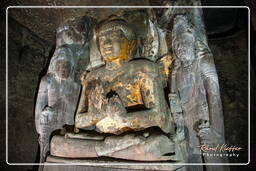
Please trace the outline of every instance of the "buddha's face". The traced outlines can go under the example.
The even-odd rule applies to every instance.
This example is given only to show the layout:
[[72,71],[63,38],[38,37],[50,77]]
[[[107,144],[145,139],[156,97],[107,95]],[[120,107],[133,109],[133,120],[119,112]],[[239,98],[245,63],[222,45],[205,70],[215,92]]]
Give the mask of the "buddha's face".
[[65,60],[60,60],[56,62],[56,67],[55,65],[57,76],[61,79],[67,79],[69,77],[71,70],[71,66],[70,62],[69,62]]
[[114,32],[110,32],[103,34],[99,36],[99,48],[101,53],[104,60],[104,61],[109,62],[113,61],[121,57],[120,56],[120,55],[122,48],[125,48],[122,46],[124,42],[125,41],[127,40],[120,31],[116,31]]

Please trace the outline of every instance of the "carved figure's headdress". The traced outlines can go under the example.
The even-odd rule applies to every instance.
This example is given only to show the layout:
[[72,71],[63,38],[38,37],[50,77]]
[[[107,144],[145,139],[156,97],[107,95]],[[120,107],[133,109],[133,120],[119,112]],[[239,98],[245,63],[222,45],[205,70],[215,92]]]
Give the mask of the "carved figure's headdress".
[[70,29],[70,26],[68,25],[63,25],[59,26],[56,30],[57,35],[58,34],[62,32]]
[[84,37],[86,40],[91,38],[92,30],[92,26],[94,22],[94,21],[91,17],[85,16],[81,17],[78,17],[66,20],[66,21],[59,25],[60,26],[56,29],[56,33],[57,35],[62,32],[74,30],[78,33],[81,33]]
[[[174,18],[173,25],[173,31],[181,34],[184,33],[193,33],[194,31],[193,26],[191,26],[191,25],[188,21],[187,17],[184,15],[178,15]],[[177,35],[179,35],[178,33]]]

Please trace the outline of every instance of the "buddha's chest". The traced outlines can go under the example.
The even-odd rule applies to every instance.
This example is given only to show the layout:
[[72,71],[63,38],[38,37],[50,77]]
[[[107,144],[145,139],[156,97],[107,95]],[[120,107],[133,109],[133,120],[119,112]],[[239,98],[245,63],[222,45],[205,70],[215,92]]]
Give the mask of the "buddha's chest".
[[101,103],[106,103],[115,95],[117,95],[120,99],[122,103],[125,107],[130,107],[138,105],[144,105],[143,98],[143,84],[144,80],[143,77],[142,77],[137,74],[132,74],[128,76],[124,74],[117,74],[110,77],[108,76],[99,78],[99,77],[92,80],[88,83],[89,87],[89,100],[93,101],[98,104]]

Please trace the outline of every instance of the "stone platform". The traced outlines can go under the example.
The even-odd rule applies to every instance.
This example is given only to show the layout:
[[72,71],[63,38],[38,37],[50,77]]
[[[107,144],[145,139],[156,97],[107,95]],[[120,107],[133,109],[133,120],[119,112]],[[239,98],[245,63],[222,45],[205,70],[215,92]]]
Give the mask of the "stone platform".
[[[137,171],[146,170],[157,170],[168,171],[185,171],[185,167],[181,165],[172,165],[175,164],[179,164],[176,162],[138,162],[123,160],[118,160],[118,161],[111,159],[97,159],[99,160],[93,159],[70,159],[51,156],[48,156],[44,166],[43,171],[120,171],[139,170]],[[61,164],[59,165],[54,165],[56,164]]]

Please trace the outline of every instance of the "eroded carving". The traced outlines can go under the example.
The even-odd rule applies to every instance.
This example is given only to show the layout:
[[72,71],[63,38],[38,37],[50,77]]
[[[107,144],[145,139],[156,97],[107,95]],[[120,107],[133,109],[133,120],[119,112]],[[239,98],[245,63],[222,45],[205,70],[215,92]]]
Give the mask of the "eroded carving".
[[[169,160],[181,162],[203,162],[198,146],[204,144],[224,143],[223,119],[217,75],[212,56],[207,43],[201,17],[201,9],[176,9],[166,9],[158,22],[154,21],[155,17],[151,10],[145,12],[137,11],[133,14],[129,13],[118,17],[112,16],[99,24],[93,23],[92,35],[87,46],[90,50],[90,65],[84,65],[83,72],[80,76],[82,87],[79,103],[74,117],[74,111],[76,106],[67,100],[73,112],[68,113],[73,117],[74,130],[63,135],[52,136],[50,155],[65,158],[95,158],[103,156],[122,159],[144,161],[164,161]],[[49,122],[53,122],[55,116],[65,117],[58,115],[53,107],[46,105],[41,110],[40,123],[48,129]],[[56,73],[52,80],[66,78],[72,69],[68,70],[68,63],[58,61],[55,68]],[[167,2],[167,5],[179,5],[186,4],[184,0]],[[71,46],[61,45],[58,49],[63,49],[65,55]],[[214,161],[204,157],[205,162],[223,162],[218,159]],[[64,65],[66,70],[57,69]],[[141,24],[135,26],[131,24],[141,22]],[[198,5],[196,0],[190,3]],[[137,20],[130,16],[138,16]],[[71,90],[79,92],[79,88]],[[207,170],[215,169],[208,166]],[[63,81],[55,84],[65,84]],[[198,167],[197,170],[203,169],[203,167]]]
[[[94,147],[97,151],[93,157],[104,156],[135,160],[165,160],[176,159],[173,149],[175,145],[170,136],[175,134],[173,120],[164,95],[164,89],[162,75],[157,64],[153,62],[144,59],[136,60],[132,60],[136,49],[136,38],[131,26],[125,21],[118,19],[114,19],[102,24],[97,31],[99,50],[105,62],[105,66],[99,68],[83,74],[81,80],[83,88],[75,120],[75,127],[81,130],[93,130],[104,134],[109,133],[119,135],[112,138],[108,136],[99,144]],[[121,147],[126,145],[124,142],[132,135],[120,135],[126,132],[133,131],[142,131],[154,127],[160,128],[157,135],[149,133],[148,137],[144,137],[144,140],[139,138],[138,144],[132,144],[128,147]],[[64,157],[57,145],[52,142],[53,147],[51,154]],[[111,153],[102,152],[103,148],[106,151],[107,144],[114,146]],[[91,157],[91,152],[89,156],[85,152],[82,157]],[[75,151],[70,151],[70,155],[76,156]],[[124,153],[125,151],[131,153],[132,156]],[[161,148],[163,153],[159,152]],[[147,149],[151,146],[151,150]],[[74,140],[74,143],[79,141]],[[161,141],[165,142],[162,145]],[[154,149],[152,144],[155,144]],[[65,141],[71,141],[70,139]]]
[[74,115],[73,115],[75,111],[79,93],[80,85],[74,82],[74,67],[73,54],[70,49],[64,48],[59,48],[58,51],[59,56],[53,60],[54,72],[49,73],[43,77],[40,83],[35,112],[36,125],[37,131],[40,135],[39,139],[42,152],[41,154],[42,160],[45,156],[48,150],[49,140],[51,132],[58,129],[62,129],[65,124],[70,125],[74,125]]

